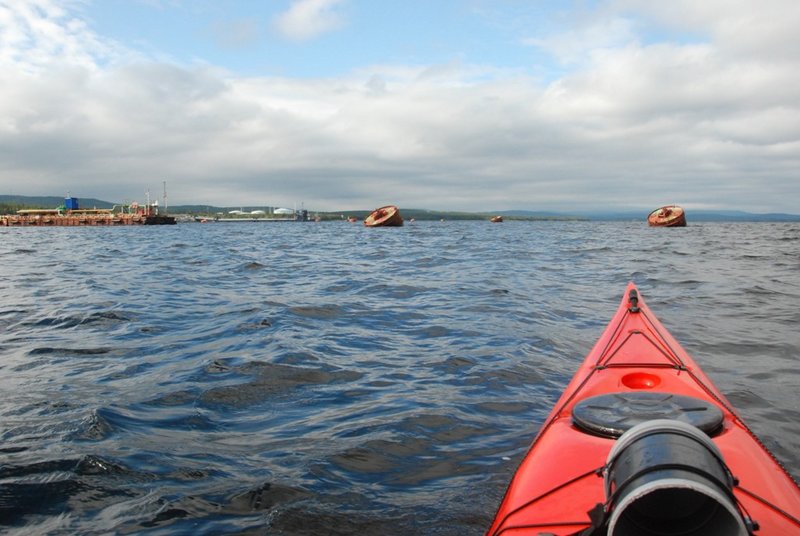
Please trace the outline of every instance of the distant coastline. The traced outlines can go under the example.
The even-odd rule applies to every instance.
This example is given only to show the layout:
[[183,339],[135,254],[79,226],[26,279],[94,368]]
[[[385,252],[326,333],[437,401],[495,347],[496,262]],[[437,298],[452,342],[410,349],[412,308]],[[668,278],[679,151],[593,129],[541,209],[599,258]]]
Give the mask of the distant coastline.
[[[592,211],[547,211],[509,210],[488,212],[474,212],[418,209],[400,207],[404,218],[420,220],[484,220],[493,215],[500,215],[507,220],[542,221],[644,221],[652,209]],[[783,213],[770,213],[762,214],[736,210],[687,210],[687,221],[692,222],[800,222],[800,215]],[[57,196],[36,196],[0,195],[0,213],[12,213],[21,208],[55,208],[64,202],[64,198]],[[205,205],[171,205],[168,212],[173,215],[201,216],[240,210],[249,211],[275,207],[253,206],[224,207]],[[326,221],[346,219],[351,216],[362,219],[368,215],[372,209],[331,211],[308,211]],[[110,208],[117,203],[91,198],[81,198],[81,205],[85,207]]]

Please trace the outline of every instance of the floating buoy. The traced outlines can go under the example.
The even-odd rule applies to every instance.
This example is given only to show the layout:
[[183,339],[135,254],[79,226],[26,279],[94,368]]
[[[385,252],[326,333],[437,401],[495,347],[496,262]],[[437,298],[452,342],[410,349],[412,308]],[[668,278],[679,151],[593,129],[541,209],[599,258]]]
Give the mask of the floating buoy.
[[651,226],[674,227],[682,227],[686,226],[685,210],[681,207],[676,205],[668,205],[655,210],[648,215],[648,224]]
[[388,205],[374,210],[364,221],[364,225],[368,227],[377,227],[386,226],[388,227],[403,226],[403,219],[397,207],[393,205]]

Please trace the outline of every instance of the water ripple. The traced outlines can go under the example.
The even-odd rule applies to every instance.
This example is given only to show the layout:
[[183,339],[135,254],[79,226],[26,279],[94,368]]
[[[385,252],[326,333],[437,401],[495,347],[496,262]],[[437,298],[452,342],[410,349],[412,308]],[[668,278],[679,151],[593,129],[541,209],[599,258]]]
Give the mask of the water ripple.
[[697,224],[669,233],[635,222],[508,222],[500,226],[481,222],[420,222],[398,229],[371,229],[343,224],[253,224],[181,225],[170,228],[6,229],[0,247],[0,389],[7,394],[0,403],[0,531],[15,534],[261,534],[483,534],[513,471],[549,410],[615,310],[627,280],[636,281],[654,311],[736,405],[753,429],[796,476],[800,476],[800,414],[796,401],[800,280],[800,227],[796,224]]

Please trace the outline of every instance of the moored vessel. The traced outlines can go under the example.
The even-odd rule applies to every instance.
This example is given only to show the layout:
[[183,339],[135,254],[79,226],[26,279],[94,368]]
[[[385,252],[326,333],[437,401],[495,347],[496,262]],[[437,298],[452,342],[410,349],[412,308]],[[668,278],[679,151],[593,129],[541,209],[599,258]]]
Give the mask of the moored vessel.
[[368,215],[364,221],[364,226],[371,227],[394,227],[403,225],[403,219],[398,208],[393,205],[389,205],[378,208]]
[[684,209],[682,207],[675,205],[668,205],[659,208],[651,212],[648,217],[648,223],[651,226],[666,227],[686,227],[686,218]]
[[800,534],[800,488],[740,417],[737,411],[648,308],[635,285],[630,282],[617,311],[551,411],[515,473],[487,534],[492,535],[682,535],[777,535]]
[[112,226],[135,225],[172,225],[176,223],[176,218],[158,213],[158,203],[141,205],[135,202],[128,205],[115,205],[110,209],[80,208],[77,198],[67,197],[64,205],[55,209],[28,209],[18,210],[15,215],[0,215],[0,226],[14,227],[35,226]]

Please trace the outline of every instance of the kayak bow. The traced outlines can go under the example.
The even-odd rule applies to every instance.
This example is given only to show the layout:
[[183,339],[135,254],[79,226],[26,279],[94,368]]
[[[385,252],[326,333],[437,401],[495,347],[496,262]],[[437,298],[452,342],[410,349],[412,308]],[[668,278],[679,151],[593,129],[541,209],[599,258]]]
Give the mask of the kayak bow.
[[487,534],[492,535],[669,535],[779,535],[800,534],[800,487],[742,420],[732,405],[651,312],[633,283],[629,283],[617,312],[560,397],[516,471]]

